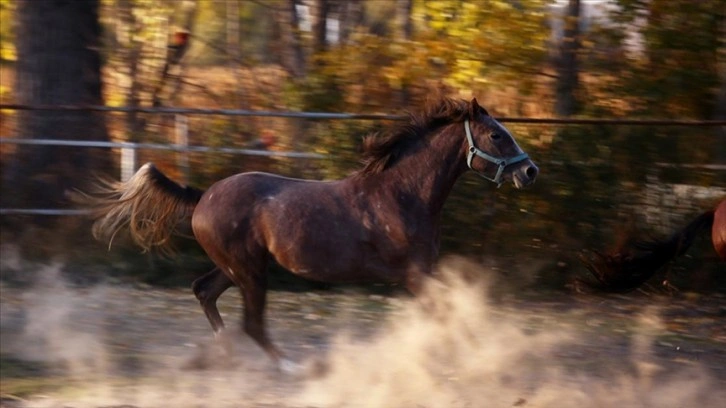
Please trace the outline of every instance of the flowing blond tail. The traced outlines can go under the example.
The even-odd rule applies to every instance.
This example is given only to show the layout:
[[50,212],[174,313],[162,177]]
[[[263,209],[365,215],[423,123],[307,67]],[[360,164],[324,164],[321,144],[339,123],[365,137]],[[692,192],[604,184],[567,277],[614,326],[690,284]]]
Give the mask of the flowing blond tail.
[[91,207],[93,216],[96,220],[92,229],[93,235],[96,239],[108,241],[110,247],[117,233],[127,226],[133,241],[146,251],[155,248],[163,250],[170,250],[170,237],[176,233],[181,222],[188,220],[204,191],[191,187],[183,187],[169,179],[155,167],[153,163],[146,163],[128,181],[122,182],[102,180],[93,193],[84,195],[84,202]]

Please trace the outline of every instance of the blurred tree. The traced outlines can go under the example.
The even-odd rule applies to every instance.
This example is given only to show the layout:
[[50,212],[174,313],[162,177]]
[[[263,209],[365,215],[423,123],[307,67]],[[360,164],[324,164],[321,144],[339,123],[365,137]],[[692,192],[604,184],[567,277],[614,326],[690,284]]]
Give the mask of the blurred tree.
[[[18,54],[15,89],[18,103],[34,106],[71,105],[103,105],[101,73],[99,0],[62,1],[58,0],[36,1],[24,0],[17,3],[17,19],[16,44]],[[19,146],[16,153],[4,160],[2,198],[4,208],[13,206],[47,208],[63,206],[66,192],[75,188],[83,188],[92,173],[101,173],[109,170],[109,151],[105,149],[91,150],[86,148],[47,146]],[[18,137],[29,139],[66,139],[106,141],[108,137],[103,114],[97,112],[81,111],[76,112],[27,110],[19,112]]]
[[[161,73],[152,95],[152,104],[156,107],[164,105],[171,105],[178,95],[182,88],[184,75],[183,70],[182,59],[186,53],[190,45],[191,31],[192,30],[197,9],[196,2],[182,2],[181,10],[177,10],[177,15],[181,15],[181,21],[173,26],[168,28],[168,38],[166,48],[166,53]],[[235,53],[230,55],[234,57]]]
[[279,34],[279,51],[282,64],[281,64],[292,77],[297,78],[303,77],[306,72],[306,57],[300,31],[299,22],[300,18],[298,13],[296,0],[285,0],[281,5],[275,9],[276,23]]
[[[598,95],[588,100],[583,108],[588,114],[640,117],[673,117],[699,119],[711,119],[718,115],[725,75],[723,60],[723,23],[726,10],[726,1],[692,2],[685,0],[617,0],[614,6],[607,9],[606,20],[583,38],[591,46],[583,49],[583,60],[590,80],[582,84],[588,95]],[[649,160],[643,160],[644,154],[661,163],[718,163],[724,161],[724,150],[716,138],[704,138],[700,143],[693,143],[694,138],[723,131],[715,128],[693,129],[670,128],[657,130],[642,128],[620,129],[615,140],[609,140],[611,150],[624,152],[614,166],[622,172],[618,176],[632,179],[645,173]],[[680,180],[681,183],[708,183],[710,178],[699,180]]]
[[[155,2],[143,2],[136,0],[104,0],[102,4],[102,21],[106,29],[104,55],[107,68],[106,73],[109,86],[106,90],[107,102],[113,106],[145,107],[174,105],[178,103],[184,86],[187,82],[185,76],[188,50],[196,37],[193,32],[198,11],[197,2],[191,1],[160,0]],[[112,127],[113,137],[132,142],[149,141],[149,131],[168,121],[170,117],[146,115],[132,110],[124,116],[124,128]]]
[[358,27],[362,25],[365,17],[365,11],[364,2],[352,0],[340,0],[339,9],[339,40],[340,44],[347,44],[351,35]]
[[581,11],[580,0],[569,0],[567,5],[562,36],[559,42],[557,58],[555,64],[557,72],[556,87],[555,113],[560,116],[569,116],[579,112],[580,109],[577,95],[579,82],[579,73],[578,54],[580,47],[580,17]]
[[535,81],[541,79],[545,67],[548,42],[550,31],[547,25],[549,0],[524,0],[515,2],[502,0],[493,0],[485,3],[447,0],[432,0],[415,4],[414,17],[420,27],[421,34],[416,36],[428,48],[435,53],[432,58],[448,66],[449,74],[446,82],[460,89],[470,90],[478,84],[494,87],[498,83],[515,83],[518,89],[526,89]]
[[718,97],[723,69],[723,57],[719,57],[719,49],[723,49],[723,24],[726,7],[726,0],[695,2],[687,0],[615,0],[616,7],[609,8],[608,23],[594,32],[598,37],[593,41],[607,43],[624,51],[620,53],[590,53],[588,68],[596,72],[607,73],[617,80],[607,82],[608,87],[600,90],[609,92],[611,97],[625,98],[628,105],[625,114],[650,115],[659,117],[674,116],[710,119],[718,109]]
[[413,24],[412,20],[413,0],[397,0],[397,6],[396,15],[398,30],[398,37],[407,40],[411,40],[413,35]]
[[[397,36],[402,42],[410,42],[413,38],[413,23],[412,19],[413,5],[413,0],[397,0],[396,16]],[[400,89],[398,91],[398,103],[402,106],[407,106],[411,104],[411,94],[409,85],[406,81],[402,81]]]
[[[142,46],[142,42],[134,39],[133,33],[138,32],[140,25],[137,21],[133,8],[132,0],[117,0],[116,5],[118,18],[117,23],[116,43],[122,46],[118,48],[119,58],[125,62],[120,65],[119,73],[128,77],[125,105],[131,107],[135,107],[140,106],[140,98],[141,84],[139,80],[139,72]],[[140,135],[144,127],[144,123],[136,111],[131,111],[126,116],[126,128],[127,140],[137,142]]]
[[[168,55],[174,55],[173,50],[167,50],[167,35],[170,23],[169,15],[173,9],[164,1],[150,5],[133,0],[110,0],[105,3],[106,9],[106,26],[109,28],[106,41],[108,45],[105,54],[108,64],[115,74],[117,80],[112,82],[115,85],[108,90],[109,104],[114,105],[136,107],[160,104],[163,72],[169,69]],[[146,131],[149,118],[136,112],[130,112],[126,117],[126,128],[122,135],[124,140],[137,142],[142,140]]]
[[14,12],[15,3],[10,0],[0,0],[0,61],[14,61],[16,58],[16,53],[14,43],[14,37],[12,28],[13,24],[12,16]]
[[653,107],[657,106],[672,114],[709,118],[713,114],[718,86],[718,75],[717,68],[721,15],[726,7],[726,1],[720,0],[709,2],[693,2],[666,0],[651,0],[639,14],[646,16],[646,22],[641,31],[645,44],[642,78],[648,105]]
[[[717,61],[716,69],[719,74],[720,87],[719,87],[716,105],[714,111],[714,119],[726,120],[726,11],[722,8],[719,14],[720,21],[718,25],[720,28],[718,38]],[[720,161],[722,162],[726,162],[726,149],[721,152]],[[726,137],[726,128],[720,129],[720,134],[724,137]]]
[[[714,118],[723,120],[726,119],[726,2],[723,2],[723,7],[715,9],[715,15],[718,20],[716,24],[717,28],[716,72],[718,73],[720,85],[717,92],[717,100],[714,112]],[[722,134],[726,136],[726,130],[722,129]],[[726,152],[724,152],[723,157],[726,161]]]
[[328,46],[328,20],[332,5],[331,0],[315,0],[314,5],[313,44],[313,49],[315,53],[324,52]]
[[[330,49],[321,57],[325,59],[324,69],[316,71],[317,79],[307,90],[322,96],[325,92],[313,90],[315,83],[329,88],[332,80],[347,103],[359,109],[372,109],[388,111],[405,108],[428,97],[434,91],[443,88],[474,92],[481,88],[502,88],[513,85],[519,90],[531,89],[544,73],[549,32],[547,25],[546,0],[529,0],[514,3],[502,0],[487,2],[484,8],[482,3],[456,0],[434,0],[426,1],[398,0],[389,2],[365,2],[365,17],[356,31],[343,42]],[[330,80],[318,80],[323,75]]]

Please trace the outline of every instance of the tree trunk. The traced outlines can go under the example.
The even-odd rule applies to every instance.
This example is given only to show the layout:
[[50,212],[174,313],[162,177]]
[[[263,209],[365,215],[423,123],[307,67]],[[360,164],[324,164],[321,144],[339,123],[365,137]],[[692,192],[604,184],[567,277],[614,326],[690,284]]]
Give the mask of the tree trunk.
[[356,0],[345,0],[340,6],[340,34],[339,39],[341,44],[347,44],[351,35],[357,27],[363,23],[364,19],[364,11],[363,2]]
[[412,38],[413,30],[412,18],[411,17],[413,5],[413,0],[398,0],[396,13],[398,29],[398,33],[399,37],[409,41]]
[[297,0],[287,0],[284,7],[276,10],[276,22],[279,32],[280,50],[283,67],[295,78],[299,78],[304,76],[306,71],[305,62],[305,57],[299,27],[299,18],[296,8]]
[[[141,41],[135,40],[132,35],[139,30],[140,26],[137,21],[134,14],[132,0],[118,0],[116,4],[117,7],[118,23],[121,27],[120,30],[124,32],[116,35],[125,39],[121,44],[121,53],[123,60],[123,65],[121,69],[126,73],[129,84],[126,96],[126,105],[133,108],[140,106],[141,83],[139,79],[139,69],[141,58],[142,45]],[[135,110],[126,114],[126,137],[129,142],[138,142],[145,127],[145,122],[141,116]]]
[[327,21],[330,8],[329,0],[315,0],[315,17],[313,29],[314,37],[314,49],[315,53],[318,53],[326,51],[328,45],[327,36]]
[[580,0],[569,0],[566,13],[564,20],[563,35],[559,47],[559,53],[556,63],[558,74],[556,82],[556,100],[555,111],[558,116],[569,116],[578,112],[580,108],[580,104],[577,97],[579,85],[579,70],[577,54],[580,48],[580,37],[579,20],[581,8],[580,5]]
[[[102,92],[100,47],[101,27],[99,23],[99,0],[24,0],[17,3],[17,45],[16,88],[18,103],[30,105],[103,105]],[[107,172],[110,166],[110,152],[106,149],[96,149],[77,147],[40,146],[20,146],[7,162],[3,177],[3,206],[9,205],[26,207],[49,208],[63,206],[67,192],[75,188],[82,188],[91,175]],[[19,111],[18,137],[28,139],[66,139],[108,141],[108,136],[103,115],[99,112],[77,111],[28,111]]]
[[[396,13],[398,38],[403,41],[407,42],[411,40],[413,35],[412,13],[413,5],[413,0],[397,0],[397,8]],[[398,104],[401,106],[409,106],[411,102],[411,90],[408,81],[404,80],[398,93]]]
[[[714,119],[726,120],[726,11],[722,9],[719,16],[720,22],[719,24],[720,32],[718,36],[717,61],[717,67],[719,74],[720,87],[717,93],[717,97],[714,115]],[[726,129],[721,131],[726,134]]]
[[[171,35],[169,44],[167,46],[167,60],[162,75],[161,82],[163,86],[169,79],[173,82],[167,86],[171,89],[161,98],[164,98],[166,105],[174,105],[182,91],[184,83],[183,79],[185,75],[184,69],[183,58],[190,46],[190,42],[193,37],[192,31],[198,10],[197,3],[189,2],[182,5],[184,5],[178,13],[182,19],[181,28],[177,27]],[[236,66],[241,59],[238,52],[232,52],[228,51],[232,67]],[[227,5],[236,4],[235,2],[228,2]],[[239,8],[235,10],[239,15]],[[239,49],[239,43],[236,48]]]

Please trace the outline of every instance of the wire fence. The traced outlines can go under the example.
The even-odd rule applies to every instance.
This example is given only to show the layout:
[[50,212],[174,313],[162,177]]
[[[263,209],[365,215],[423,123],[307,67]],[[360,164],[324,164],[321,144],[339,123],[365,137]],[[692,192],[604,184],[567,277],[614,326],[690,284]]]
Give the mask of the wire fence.
[[289,151],[276,151],[253,149],[221,147],[216,147],[173,144],[145,143],[121,142],[92,141],[72,140],[44,139],[30,139],[0,138],[0,144],[31,145],[56,146],[79,147],[114,148],[137,150],[143,149],[156,150],[164,150],[178,152],[197,152],[210,153],[214,152],[246,155],[253,156],[298,158],[317,159],[325,158],[325,154]]
[[[185,108],[177,107],[134,107],[124,106],[120,107],[89,105],[54,105],[50,106],[40,105],[6,104],[0,104],[0,110],[8,110],[21,111],[25,110],[40,111],[63,111],[70,112],[75,111],[162,114],[209,115],[252,117],[267,117],[324,120],[387,120],[398,121],[408,119],[407,115],[381,114],[341,113],[315,112],[281,111],[246,110],[236,109]],[[726,120],[655,119],[639,119],[605,118],[598,119],[584,118],[543,118],[521,117],[496,117],[498,121],[505,123],[564,125],[617,125],[640,126],[669,126],[708,127],[726,126]]]
[[[178,143],[115,142],[111,141],[66,140],[49,138],[31,139],[0,137],[0,144],[7,145],[63,146],[70,147],[119,149],[120,179],[127,180],[137,169],[137,151],[142,150],[153,150],[183,153],[221,153],[250,156],[313,160],[327,159],[329,155],[313,152],[291,151],[230,147],[217,147],[201,145],[188,145],[188,141],[186,116],[213,115],[235,117],[272,117],[277,118],[344,121],[349,120],[398,121],[408,119],[407,115],[343,113],[247,110],[235,109],[184,108],[172,107],[130,107],[53,105],[53,106],[10,104],[0,104],[0,110],[21,111],[98,112],[129,114],[133,112],[157,115],[175,115],[175,124]],[[596,119],[564,118],[497,117],[500,122],[514,123],[528,125],[557,126],[599,125],[604,126],[642,126],[723,127],[724,132],[718,132],[719,136],[726,135],[726,120],[635,119],[609,118]],[[85,210],[41,208],[0,208],[0,215],[29,215],[74,216],[87,214]],[[726,170],[726,163],[699,163],[695,164],[681,163],[653,163],[658,167],[664,168],[703,169],[722,171]],[[587,161],[565,163],[556,159],[546,164],[556,166],[575,165],[588,166]],[[181,156],[178,164],[185,170],[188,166],[185,156]]]

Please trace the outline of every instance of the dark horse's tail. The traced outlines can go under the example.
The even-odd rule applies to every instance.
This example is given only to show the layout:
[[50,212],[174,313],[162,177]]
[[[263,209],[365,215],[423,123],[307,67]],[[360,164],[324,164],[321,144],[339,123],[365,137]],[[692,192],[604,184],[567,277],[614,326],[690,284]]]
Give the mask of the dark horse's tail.
[[646,251],[646,256],[652,257],[654,264],[659,264],[655,267],[657,268],[676,257],[684,254],[692,244],[696,236],[702,229],[711,228],[713,224],[715,211],[710,210],[702,213],[681,229],[672,234],[669,238],[661,241],[653,241],[637,242],[636,247],[641,250]]
[[200,199],[204,191],[191,187],[184,187],[169,179],[151,163],[146,163],[126,182],[104,181],[90,194],[85,195],[83,201],[91,206],[93,216],[96,220],[92,229],[94,237],[100,240],[108,240],[110,245],[118,232],[127,226],[133,240],[146,251],[154,247],[168,249],[171,236],[175,234],[182,222],[188,222],[190,216]]
[[581,256],[583,262],[600,284],[602,289],[617,291],[627,291],[635,289],[652,277],[661,267],[671,260],[684,254],[692,244],[696,236],[701,230],[713,226],[715,210],[710,210],[702,213],[681,229],[675,232],[669,237],[663,240],[639,241],[633,243],[634,251],[624,247],[609,254],[596,252],[594,257]]

